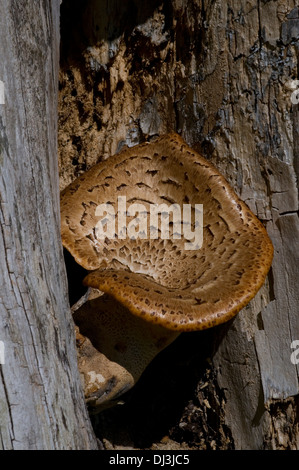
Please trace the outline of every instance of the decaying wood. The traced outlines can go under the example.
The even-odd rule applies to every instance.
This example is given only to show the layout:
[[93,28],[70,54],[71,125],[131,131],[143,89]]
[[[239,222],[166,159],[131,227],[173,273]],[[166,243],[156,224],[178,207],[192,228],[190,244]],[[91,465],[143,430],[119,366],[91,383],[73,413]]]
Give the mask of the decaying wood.
[[4,82],[5,104],[0,104],[0,257],[1,261],[0,280],[0,340],[5,352],[1,355],[0,376],[0,449],[85,449],[97,447],[85,407],[78,371],[73,327],[67,296],[67,286],[60,237],[60,227],[57,152],[57,109],[59,46],[59,0],[44,1],[0,0],[0,80]]
[[[225,176],[240,196],[265,225],[275,247],[274,261],[266,283],[255,298],[228,327],[214,333],[215,348],[208,366],[198,379],[198,383],[188,395],[184,410],[167,432],[171,438],[196,448],[279,449],[299,449],[298,408],[298,366],[291,362],[291,342],[299,339],[298,292],[298,150],[298,105],[291,100],[291,81],[297,78],[298,61],[299,13],[294,0],[274,0],[269,2],[237,0],[148,2],[134,1],[129,12],[120,1],[108,2],[89,0],[83,8],[64,0],[62,7],[62,48],[59,134],[61,189],[89,167],[119,150],[124,145],[133,145],[156,135],[174,130],[182,134],[189,144],[209,158]],[[118,440],[117,428],[121,419],[115,410],[100,419],[109,427],[99,427],[113,448],[120,441],[134,447],[142,445],[134,437],[133,423]],[[153,390],[167,409],[163,387]],[[196,375],[203,363],[194,361],[188,373]],[[149,427],[145,442],[153,442],[154,436]],[[205,377],[209,377],[209,385],[201,388],[205,383]],[[201,341],[209,337],[198,334]],[[141,385],[138,393],[146,393]],[[129,412],[137,411],[132,404]]]

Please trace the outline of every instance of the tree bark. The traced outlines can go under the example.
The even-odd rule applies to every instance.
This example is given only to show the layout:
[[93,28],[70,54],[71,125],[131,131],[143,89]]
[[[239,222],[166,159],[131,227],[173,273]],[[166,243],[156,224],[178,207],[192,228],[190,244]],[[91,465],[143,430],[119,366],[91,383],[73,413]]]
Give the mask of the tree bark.
[[65,449],[88,449],[97,447],[85,406],[78,373],[73,324],[67,299],[67,284],[60,237],[59,196],[57,154],[57,108],[59,53],[59,0],[1,0],[0,31],[0,78],[4,85],[4,99],[0,105],[0,247],[1,268],[0,273],[0,337],[2,348],[0,371],[0,449],[40,450]]
[[136,0],[128,6],[117,0],[107,3],[100,0],[91,0],[85,4],[64,0],[62,7],[62,46],[59,137],[61,189],[96,162],[116,152],[124,145],[133,145],[159,134],[175,130],[216,165],[240,196],[263,222],[274,244],[275,257],[266,282],[257,295],[233,322],[213,331],[183,336],[159,358],[129,398],[124,409],[104,412],[98,419],[98,431],[108,449],[123,446],[138,448],[155,446],[179,448],[228,449],[299,449],[298,408],[298,365],[291,363],[292,342],[299,339],[298,284],[298,104],[292,102],[292,81],[298,77],[299,10],[293,0],[256,1],[252,0],[193,0],[151,1],[146,3]]

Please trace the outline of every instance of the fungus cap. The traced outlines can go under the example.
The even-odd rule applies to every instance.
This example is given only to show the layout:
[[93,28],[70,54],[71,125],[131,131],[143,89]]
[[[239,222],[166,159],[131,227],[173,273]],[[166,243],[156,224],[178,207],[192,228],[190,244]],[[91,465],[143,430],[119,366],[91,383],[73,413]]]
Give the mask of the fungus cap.
[[[85,278],[84,283],[114,297],[134,314],[150,322],[159,324],[171,330],[186,331],[205,329],[222,323],[232,318],[253,298],[264,282],[272,261],[273,246],[263,225],[235,193],[225,179],[213,165],[192,149],[176,133],[160,137],[153,142],[126,149],[93,167],[64,190],[61,196],[61,230],[63,244],[81,266],[92,272]],[[125,196],[127,204],[142,204],[148,213],[154,204],[178,205],[183,210],[184,204],[190,204],[194,219],[194,208],[196,204],[203,204],[203,242],[200,249],[187,250],[183,236],[179,239],[175,236],[175,218],[170,219],[168,239],[132,238],[121,238],[115,231],[114,238],[98,239],[95,228],[100,220],[95,211],[99,205],[109,203],[115,210],[115,228],[121,216],[118,206],[118,196]],[[149,216],[147,223],[148,234],[151,228]],[[127,218],[128,223],[133,220],[132,216]],[[192,228],[196,227],[193,219]]]

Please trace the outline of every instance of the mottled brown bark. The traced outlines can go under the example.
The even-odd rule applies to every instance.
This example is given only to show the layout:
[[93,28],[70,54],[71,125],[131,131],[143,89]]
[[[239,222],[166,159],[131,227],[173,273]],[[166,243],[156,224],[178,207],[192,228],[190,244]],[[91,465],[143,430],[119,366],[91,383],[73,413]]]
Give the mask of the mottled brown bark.
[[97,420],[98,432],[108,447],[151,447],[154,441],[162,448],[279,449],[299,449],[298,408],[298,367],[291,362],[291,342],[299,338],[298,283],[298,105],[291,100],[291,83],[298,75],[299,12],[293,0],[261,1],[257,0],[199,1],[172,0],[143,2],[136,0],[127,7],[124,2],[92,0],[86,3],[64,0],[62,6],[62,48],[59,107],[59,140],[61,189],[95,163],[118,151],[124,145],[132,145],[172,130],[179,132],[187,142],[217,166],[240,196],[265,225],[274,244],[275,256],[267,281],[258,294],[233,322],[211,331],[184,335],[155,361],[122,408],[104,412]]

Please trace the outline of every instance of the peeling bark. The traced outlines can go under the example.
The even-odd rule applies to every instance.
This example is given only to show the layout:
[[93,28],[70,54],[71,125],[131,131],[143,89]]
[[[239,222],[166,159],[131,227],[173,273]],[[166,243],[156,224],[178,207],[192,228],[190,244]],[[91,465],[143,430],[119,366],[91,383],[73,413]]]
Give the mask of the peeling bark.
[[[260,449],[299,449],[298,408],[298,367],[290,361],[292,340],[299,339],[298,294],[298,144],[298,105],[291,102],[291,81],[298,78],[299,12],[294,0],[183,1],[151,1],[146,4],[136,0],[126,7],[119,1],[107,2],[91,0],[84,5],[64,0],[62,6],[62,53],[60,77],[59,122],[60,182],[62,188],[95,163],[118,151],[124,145],[132,145],[172,130],[179,132],[187,142],[217,166],[240,196],[265,225],[275,247],[275,257],[266,283],[257,295],[232,323],[211,333],[206,332],[180,339],[147,371],[155,386],[148,392],[150,379],[145,378],[128,398],[124,409],[107,411],[95,421],[107,447],[149,447],[164,435],[168,440],[159,442],[161,447]],[[190,382],[184,371],[186,366],[198,383]],[[208,338],[212,344],[208,352],[197,345],[206,343]],[[175,368],[166,361],[178,360]],[[163,373],[168,377],[168,387],[163,381]],[[146,429],[137,435],[138,425]],[[201,388],[209,376],[209,386]],[[135,417],[142,412],[143,422]],[[147,407],[154,411],[147,416]]]

